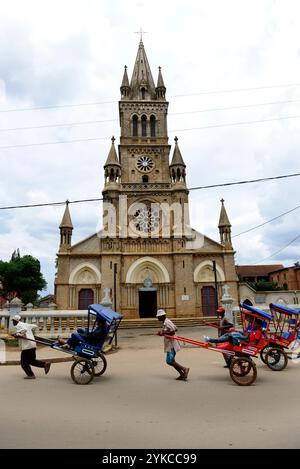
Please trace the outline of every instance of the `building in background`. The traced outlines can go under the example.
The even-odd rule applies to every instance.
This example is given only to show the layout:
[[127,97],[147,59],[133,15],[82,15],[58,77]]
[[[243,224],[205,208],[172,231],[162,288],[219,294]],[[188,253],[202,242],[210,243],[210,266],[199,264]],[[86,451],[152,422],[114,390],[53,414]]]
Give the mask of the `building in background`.
[[55,299],[58,309],[86,309],[89,304],[100,302],[105,288],[111,288],[114,308],[128,318],[154,317],[158,308],[164,308],[171,317],[188,317],[213,314],[222,294],[221,285],[229,284],[231,296],[238,300],[237,281],[231,237],[231,225],[222,199],[218,228],[220,237],[219,243],[203,235],[190,227],[189,214],[189,193],[186,182],[188,170],[180,150],[177,136],[170,159],[171,146],[169,142],[167,126],[168,103],[166,99],[166,90],[160,66],[156,86],[141,39],[130,82],[125,68],[121,85],[121,98],[119,102],[120,144],[116,147],[114,137],[104,166],[103,211],[103,230],[74,245],[71,241],[73,228],[68,203],[65,210],[60,227],[60,238],[55,285]]
[[285,268],[282,264],[274,264],[272,265],[236,265],[236,270],[239,280],[239,281],[243,282],[256,283],[260,281],[264,281],[268,282],[272,281],[270,273],[276,270]]

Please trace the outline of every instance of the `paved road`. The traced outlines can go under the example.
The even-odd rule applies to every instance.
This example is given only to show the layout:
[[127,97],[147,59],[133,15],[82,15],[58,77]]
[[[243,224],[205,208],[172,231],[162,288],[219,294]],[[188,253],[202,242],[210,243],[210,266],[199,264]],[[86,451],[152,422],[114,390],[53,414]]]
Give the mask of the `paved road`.
[[[70,377],[70,363],[54,364],[46,377],[41,370],[37,370],[38,380],[23,380],[22,370],[16,366],[0,367],[0,380],[1,392],[0,409],[1,423],[0,448],[205,448],[300,448],[300,413],[299,408],[300,364],[290,363],[284,372],[272,372],[258,361],[258,378],[255,384],[249,387],[239,387],[232,382],[219,354],[186,346],[178,353],[178,361],[192,368],[188,382],[175,381],[175,371],[165,365],[162,350],[162,339],[153,335],[151,330],[145,329],[140,331],[122,330],[119,334],[120,351],[108,355],[108,368],[105,374],[87,386],[74,385]],[[181,335],[198,338],[207,331],[202,328],[181,328]],[[49,349],[39,352],[47,356]]]

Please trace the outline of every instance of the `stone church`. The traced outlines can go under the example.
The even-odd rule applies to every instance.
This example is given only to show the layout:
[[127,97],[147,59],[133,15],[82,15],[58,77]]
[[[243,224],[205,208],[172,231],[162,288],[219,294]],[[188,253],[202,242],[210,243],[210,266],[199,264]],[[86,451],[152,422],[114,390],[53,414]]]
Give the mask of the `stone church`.
[[57,272],[55,282],[55,299],[58,309],[87,309],[88,304],[100,302],[104,295],[104,289],[110,289],[113,307],[127,318],[142,318],[155,316],[157,308],[164,308],[170,317],[189,317],[213,314],[222,294],[222,285],[229,285],[231,294],[237,302],[238,296],[233,247],[231,241],[231,226],[222,200],[218,227],[221,241],[215,241],[190,228],[188,192],[186,181],[187,168],[180,150],[177,136],[172,153],[167,128],[168,102],[166,98],[166,90],[160,66],[156,85],[155,85],[143,43],[141,38],[130,83],[126,67],[120,89],[121,97],[119,102],[120,144],[116,148],[114,136],[104,167],[103,210],[103,229],[78,243],[72,245],[72,235],[73,227],[69,208],[67,203],[60,227],[60,244],[57,256]]

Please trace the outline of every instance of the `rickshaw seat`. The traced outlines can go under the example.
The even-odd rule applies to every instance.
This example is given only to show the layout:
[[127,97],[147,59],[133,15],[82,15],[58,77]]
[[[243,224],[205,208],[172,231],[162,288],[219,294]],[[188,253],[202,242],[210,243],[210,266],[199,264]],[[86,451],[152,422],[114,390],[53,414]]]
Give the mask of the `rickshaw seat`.
[[284,332],[282,335],[283,338],[285,339],[289,339],[291,335],[291,333],[289,332]]

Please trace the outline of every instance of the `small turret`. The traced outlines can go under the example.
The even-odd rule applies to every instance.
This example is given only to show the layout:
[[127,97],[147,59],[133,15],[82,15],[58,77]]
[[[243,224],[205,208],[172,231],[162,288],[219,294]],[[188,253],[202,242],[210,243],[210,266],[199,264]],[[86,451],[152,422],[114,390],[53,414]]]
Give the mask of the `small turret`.
[[220,235],[220,240],[221,244],[225,245],[225,247],[232,248],[231,235],[231,226],[224,204],[224,200],[223,197],[220,201],[222,205],[221,204],[221,208],[219,222],[218,226]]
[[119,183],[120,182],[121,172],[121,168],[114,144],[115,139],[113,135],[111,140],[112,142],[111,148],[104,166],[105,176],[105,184],[115,183]]
[[125,64],[124,69],[124,71],[122,83],[120,88],[121,94],[121,99],[125,99],[129,97],[130,90],[129,81],[127,73],[127,67]]
[[158,99],[164,99],[165,101],[166,88],[164,84],[164,83],[161,71],[161,67],[159,66],[158,68],[159,70],[157,84],[156,91],[156,95]]
[[170,166],[170,175],[172,183],[180,183],[178,182],[185,184],[186,180],[186,166],[183,160],[178,144],[178,140],[177,136],[174,138],[175,142],[175,146],[172,159]]
[[65,209],[63,217],[61,223],[59,227],[60,231],[60,249],[68,248],[71,247],[71,240],[72,236],[73,226],[71,219],[69,208],[69,202],[67,199]]

